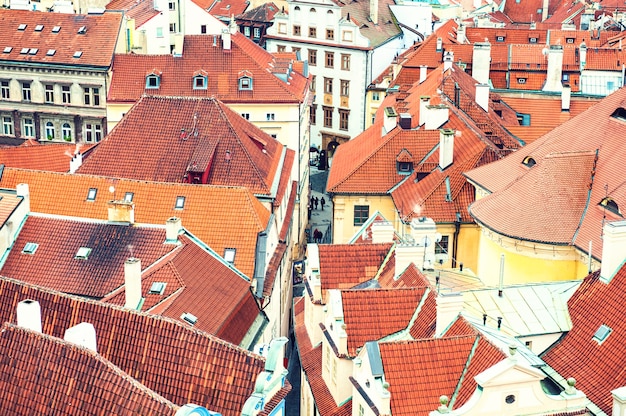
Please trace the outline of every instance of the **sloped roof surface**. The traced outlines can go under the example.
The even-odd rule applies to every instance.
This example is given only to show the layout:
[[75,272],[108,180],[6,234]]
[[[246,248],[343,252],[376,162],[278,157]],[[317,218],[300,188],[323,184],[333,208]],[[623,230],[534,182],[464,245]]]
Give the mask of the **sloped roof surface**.
[[[107,99],[108,102],[136,102],[144,93],[171,96],[213,97],[227,103],[237,102],[258,103],[299,103],[303,100],[308,88],[308,79],[298,72],[291,71],[287,82],[282,81],[274,73],[275,58],[268,52],[239,32],[231,35],[231,50],[223,50],[221,38],[210,35],[187,35],[184,39],[182,56],[160,55],[117,54],[114,58],[112,79]],[[193,76],[200,70],[205,71],[207,78],[207,89],[193,89]],[[146,76],[156,70],[161,73],[159,89],[146,89]],[[253,81],[253,90],[239,90],[239,81],[241,71],[246,71]]]
[[[5,9],[0,9],[0,43],[0,48],[13,47],[9,53],[0,53],[0,62],[6,63],[10,62],[37,63],[107,68],[111,65],[123,13],[109,12],[99,15],[54,13]],[[83,52],[80,57],[74,58],[75,52]],[[84,26],[86,30],[81,34],[77,32]],[[52,32],[55,27],[61,27],[57,33]],[[19,29],[20,25],[27,25],[23,31]],[[39,25],[43,26],[42,31],[35,30]],[[28,53],[21,53],[24,48],[28,48]],[[55,50],[54,54],[47,54],[51,50]],[[92,45],[99,45],[95,49]]]
[[40,145],[36,142],[38,144],[30,145],[24,145],[16,147],[8,147],[0,148],[0,164],[10,167],[58,172],[68,172],[70,167],[70,159],[78,152],[82,153],[85,158],[88,154],[87,152],[96,145],[85,145],[77,146],[76,144],[54,143]]
[[[108,203],[113,197],[120,198],[128,192],[133,193],[133,201],[135,205],[135,219],[137,223],[163,224],[171,217],[181,218],[183,226],[222,256],[225,248],[236,248],[235,267],[247,276],[251,276],[254,270],[257,233],[266,229],[270,213],[249,190],[239,187],[222,187],[201,185],[171,184],[108,178],[103,176],[77,175],[33,171],[5,168],[0,181],[0,186],[11,189],[21,182],[29,185],[31,211],[35,212],[107,220]],[[180,195],[185,198],[184,209],[175,209],[175,202]],[[97,190],[95,201],[87,201],[88,192],[92,188]],[[108,191],[112,185],[116,191],[113,195]]]
[[103,175],[112,177],[163,182],[182,182],[186,172],[208,172],[207,183],[214,185],[244,186],[254,193],[269,195],[275,175],[277,175],[283,149],[279,142],[215,99],[144,96],[92,153],[79,169],[78,173]]
[[136,381],[100,355],[87,349],[51,336],[40,334],[5,322],[0,335],[0,351],[6,359],[0,360],[0,366],[3,376],[0,382],[0,405],[4,411],[16,416],[38,414],[72,415],[81,414],[133,414],[174,415],[178,407]]
[[124,11],[126,17],[130,18],[135,20],[135,28],[139,28],[153,17],[160,14],[161,12],[155,9],[155,2],[150,0],[114,0],[106,4],[106,10],[120,10]]
[[364,3],[354,0],[346,0],[338,2],[342,8],[342,17],[347,18],[348,13],[351,21],[359,26],[360,33],[369,39],[371,48],[376,48],[390,39],[401,35],[401,31],[391,11],[390,6],[396,3],[392,0],[379,0],[374,4],[378,4],[378,22],[373,22],[369,19],[371,2]]
[[0,196],[0,227],[4,226],[17,207],[22,203],[24,197],[18,197],[17,195],[13,194],[2,193]]
[[253,9],[244,12],[234,17],[238,20],[244,20],[254,22],[271,22],[275,15],[279,10],[278,6],[272,2],[267,2]]

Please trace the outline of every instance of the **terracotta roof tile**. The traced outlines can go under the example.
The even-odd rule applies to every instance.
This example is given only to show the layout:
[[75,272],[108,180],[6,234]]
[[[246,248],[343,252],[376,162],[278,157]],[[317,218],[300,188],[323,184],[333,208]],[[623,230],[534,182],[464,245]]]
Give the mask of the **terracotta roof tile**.
[[7,221],[11,216],[14,212],[17,207],[21,204],[24,198],[13,194],[8,194],[3,192],[0,198],[0,227],[4,227]]
[[375,48],[391,39],[403,35],[401,30],[392,14],[390,6],[396,3],[392,0],[380,0],[374,4],[378,4],[378,22],[372,22],[369,16],[371,16],[370,7],[372,3],[366,3],[352,2],[346,3],[340,2],[342,17],[347,17],[349,15],[351,20],[359,26],[359,30],[361,34],[370,40],[370,47]]
[[[246,10],[250,3],[248,0],[221,0],[209,2],[205,0],[192,0],[199,6],[209,11],[210,14],[216,17],[224,19],[230,19],[232,16],[241,14]],[[211,5],[208,7],[204,6],[207,4]]]
[[105,5],[107,10],[119,10],[124,11],[126,17],[135,20],[135,29],[141,28],[141,27],[152,18],[160,14],[161,12],[155,9],[155,5],[154,1],[146,0],[114,0]]
[[70,168],[70,159],[79,151],[85,159],[88,156],[89,152],[95,145],[78,146],[75,144],[51,144],[41,145],[25,145],[17,147],[10,147],[0,148],[0,164],[10,167],[60,172],[68,172]]
[[271,22],[273,19],[275,14],[280,10],[276,4],[272,2],[268,2],[252,9],[246,11],[236,16],[235,17],[237,21],[243,20],[247,21],[256,22]]

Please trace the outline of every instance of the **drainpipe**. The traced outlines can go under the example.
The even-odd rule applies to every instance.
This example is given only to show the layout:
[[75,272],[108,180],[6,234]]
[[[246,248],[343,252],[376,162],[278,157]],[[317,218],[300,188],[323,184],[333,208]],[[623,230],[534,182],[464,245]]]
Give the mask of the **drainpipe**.
[[[456,268],[456,262],[458,246],[458,237],[459,235],[461,222],[457,219],[454,223],[455,227],[455,230],[453,236],[453,240],[452,261],[452,269]],[[458,215],[457,213],[457,217],[458,219]]]

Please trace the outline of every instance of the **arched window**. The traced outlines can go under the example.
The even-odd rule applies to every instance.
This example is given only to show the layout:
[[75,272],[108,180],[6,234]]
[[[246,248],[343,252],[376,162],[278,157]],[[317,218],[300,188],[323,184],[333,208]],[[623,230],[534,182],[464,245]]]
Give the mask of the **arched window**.
[[534,166],[536,163],[535,159],[529,156],[525,157],[522,163],[529,168]]
[[311,8],[310,11],[310,13],[315,14],[316,13],[316,9],[315,8]]
[[608,197],[607,197],[603,199],[602,200],[599,205],[606,209],[606,210],[611,212],[617,215],[621,216],[621,214],[618,206],[616,202],[612,198]]
[[62,133],[63,139],[67,141],[71,141],[72,137],[72,129],[70,124],[68,123],[64,123],[62,126]]
[[332,10],[328,10],[327,13],[327,15],[333,15],[333,11]]
[[51,140],[55,138],[55,130],[54,125],[51,121],[47,121],[45,125],[45,134],[48,140]]

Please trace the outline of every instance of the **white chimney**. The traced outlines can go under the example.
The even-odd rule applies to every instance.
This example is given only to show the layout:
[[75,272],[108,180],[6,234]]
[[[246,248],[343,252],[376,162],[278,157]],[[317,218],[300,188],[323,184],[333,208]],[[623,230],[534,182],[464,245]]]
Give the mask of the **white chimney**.
[[548,55],[548,59],[547,78],[542,91],[561,92],[562,88],[562,78],[563,56],[563,49],[562,45],[550,45],[547,53]]
[[378,9],[379,5],[378,4],[378,0],[370,0],[370,13],[369,17],[374,24],[377,25],[378,23]]
[[437,52],[441,52],[443,48],[443,42],[441,37],[438,37],[436,43],[436,50]]
[[455,130],[449,129],[440,129],[439,159],[439,166],[442,170],[445,169],[453,163],[454,142]]
[[458,292],[454,293],[439,293],[436,299],[436,328],[435,337],[441,337],[443,334],[457,318],[463,307],[463,295]]
[[626,220],[605,223],[603,230],[603,241],[601,265],[600,277],[605,281],[610,282],[614,276],[619,270],[626,259],[626,252],[623,247],[626,247]]
[[622,387],[618,388],[611,391],[612,396],[613,400],[612,415],[615,416],[626,416],[626,387]]
[[443,58],[443,64],[444,62],[443,70],[444,72],[452,68],[452,64],[454,60],[454,55],[452,51],[446,51]]
[[39,302],[31,299],[27,299],[18,303],[16,312],[17,316],[17,325],[24,328],[41,333],[42,332],[41,309]]
[[183,53],[184,38],[182,33],[177,33],[175,34],[174,35],[174,47],[172,52],[174,57],[181,57]]
[[142,298],[141,277],[141,261],[136,258],[130,258],[125,261],[124,266],[125,288],[125,308],[138,309]]
[[385,107],[384,112],[384,119],[382,136],[388,133],[392,130],[397,126],[397,119],[398,115],[393,107]]
[[584,41],[580,44],[579,48],[580,62],[580,70],[582,71],[586,65],[586,57],[587,47]]
[[421,65],[420,68],[419,82],[420,84],[424,82],[426,80],[427,76],[427,71],[428,67],[425,65]]
[[78,152],[78,153],[74,154],[70,160],[69,173],[71,174],[75,173],[82,164],[83,159],[82,154]]
[[174,244],[178,243],[178,236],[182,228],[182,220],[177,217],[170,217],[166,222],[166,243]]
[[429,106],[430,102],[430,97],[428,96],[420,96],[419,111],[419,126],[423,126],[425,123],[427,118],[426,116],[428,111],[426,107]]
[[29,185],[25,183],[20,183],[16,185],[16,195],[23,198],[23,203],[26,205],[24,205],[27,212],[30,213],[30,198]]
[[565,84],[567,85],[563,85],[561,100],[561,111],[570,111],[571,97],[571,88],[569,84]]
[[134,208],[135,204],[132,202],[123,200],[117,201],[113,200],[108,202],[108,221],[113,222],[120,222],[134,224]]
[[549,8],[549,4],[550,0],[543,0],[542,11],[542,15],[541,19],[542,22],[546,20],[548,18]]
[[394,234],[394,228],[392,223],[388,221],[376,221],[371,225],[372,242],[376,244],[377,243],[389,243],[393,242]]
[[462,23],[461,22],[457,28],[457,37],[456,35],[457,42],[461,44],[466,43],[467,40],[466,35],[466,28],[464,24]]
[[231,34],[228,28],[226,28],[222,30],[222,41],[223,49],[226,50],[230,50],[231,48]]
[[75,326],[69,328],[65,331],[64,338],[65,341],[82,346],[91,350],[97,352],[96,332],[94,327],[91,323],[83,322]]
[[409,266],[412,262],[417,267],[421,269],[423,265],[425,250],[424,246],[413,243],[404,243],[400,244],[397,244],[395,248],[395,262],[394,279],[397,279]]
[[488,42],[476,42],[473,46],[472,69],[472,77],[481,84],[489,84],[491,58],[490,54],[491,50],[491,44]]
[[476,84],[475,97],[476,102],[484,111],[489,112],[489,98],[490,86],[487,84]]
[[434,130],[440,128],[443,124],[447,122],[449,118],[449,109],[447,105],[443,104],[437,105],[426,105],[425,123],[424,128],[428,130]]

